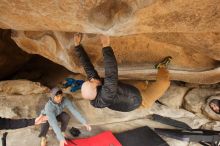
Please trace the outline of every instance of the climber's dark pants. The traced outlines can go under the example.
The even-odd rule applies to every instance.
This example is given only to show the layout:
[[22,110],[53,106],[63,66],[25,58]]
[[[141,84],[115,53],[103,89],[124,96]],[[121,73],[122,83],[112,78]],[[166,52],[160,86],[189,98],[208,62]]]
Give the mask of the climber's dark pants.
[[[59,122],[60,120],[61,124],[61,131],[64,132],[65,132],[66,129],[69,121],[70,120],[70,116],[65,112],[62,112],[61,114],[56,117]],[[39,135],[39,137],[46,137],[46,135],[49,129],[49,123],[47,122],[42,124],[41,125],[41,131]]]

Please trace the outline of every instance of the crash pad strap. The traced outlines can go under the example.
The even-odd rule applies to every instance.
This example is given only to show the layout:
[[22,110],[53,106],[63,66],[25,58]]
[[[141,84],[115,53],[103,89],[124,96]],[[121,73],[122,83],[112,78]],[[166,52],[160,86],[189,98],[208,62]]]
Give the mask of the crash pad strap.
[[177,128],[186,129],[192,129],[190,126],[183,122],[172,119],[168,117],[164,117],[156,114],[153,114],[152,117],[153,120],[159,122],[163,124],[169,125]]

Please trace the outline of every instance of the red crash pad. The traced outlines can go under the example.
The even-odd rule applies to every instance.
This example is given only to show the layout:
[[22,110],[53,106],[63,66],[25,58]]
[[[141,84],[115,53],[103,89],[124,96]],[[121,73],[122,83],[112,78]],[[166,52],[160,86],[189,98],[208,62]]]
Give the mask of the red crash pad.
[[122,146],[119,142],[114,136],[111,131],[108,131],[104,132],[92,137],[79,139],[75,139],[71,141],[68,141],[68,145],[64,145],[67,146]]

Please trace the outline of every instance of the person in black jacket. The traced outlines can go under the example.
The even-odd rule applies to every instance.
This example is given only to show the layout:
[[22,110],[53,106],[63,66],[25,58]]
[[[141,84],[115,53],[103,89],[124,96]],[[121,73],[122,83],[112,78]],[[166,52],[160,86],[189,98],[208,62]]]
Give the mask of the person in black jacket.
[[110,40],[108,36],[101,35],[101,42],[103,47],[102,51],[104,59],[105,76],[104,80],[101,79],[96,71],[83,47],[80,43],[82,38],[82,34],[78,33],[74,35],[75,52],[79,59],[88,77],[88,81],[84,82],[81,88],[81,93],[83,98],[91,101],[91,105],[97,108],[103,108],[107,107],[113,110],[125,112],[128,112],[138,108],[142,105],[147,108],[150,108],[157,99],[163,95],[170,85],[169,74],[168,70],[165,68],[170,61],[172,57],[168,57],[162,62],[157,65],[158,71],[157,77],[157,81],[149,85],[145,84],[147,83],[141,84],[130,85],[118,81],[118,68],[116,59],[113,51],[110,45]]
[[23,128],[28,126],[37,125],[47,121],[47,117],[46,116],[42,116],[42,115],[36,118],[30,119],[12,119],[4,118],[0,117],[0,130],[7,129],[5,130],[10,129],[14,129]]
[[[42,115],[40,116],[35,119],[36,118],[30,119],[14,119],[4,118],[0,117],[0,130],[14,129],[23,128],[28,126],[37,125],[43,123],[47,121],[47,117]],[[2,146],[6,146],[6,141],[7,133],[6,131],[3,135],[2,140]]]

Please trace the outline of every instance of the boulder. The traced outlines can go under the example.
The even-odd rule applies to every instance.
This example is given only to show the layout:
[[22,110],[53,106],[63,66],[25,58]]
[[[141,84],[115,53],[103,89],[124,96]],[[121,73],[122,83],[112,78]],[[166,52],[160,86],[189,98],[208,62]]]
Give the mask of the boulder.
[[11,76],[15,73],[27,62],[28,62],[31,57],[31,55],[21,50],[17,45],[11,38],[11,31],[9,30],[4,30],[0,29],[0,71],[1,69],[0,76],[0,80],[7,78]]
[[[181,40],[186,42],[187,46],[181,46],[181,44],[174,45],[167,42],[156,41],[150,38],[151,36],[147,34],[139,34],[135,35],[132,35],[120,37],[111,37],[111,43],[118,63],[119,71],[119,79],[133,79],[138,80],[155,79],[157,71],[152,67],[166,56],[172,56],[173,59],[169,68],[172,80],[183,81],[193,83],[206,83],[204,84],[216,83],[220,81],[218,62],[213,56],[207,56],[207,53],[192,50],[191,48],[197,46],[201,48],[200,41],[195,42],[195,40],[190,42],[187,38]],[[73,33],[49,31],[44,32],[14,31],[12,37],[19,46],[28,53],[41,55],[50,60],[65,67],[72,72],[85,74],[74,51],[73,38]],[[98,45],[99,39],[98,35],[85,34],[82,42],[92,61],[101,76],[104,77],[103,60],[100,42]],[[207,41],[203,40],[203,42],[209,44],[210,47],[215,44],[214,40],[218,40],[219,35],[207,36]],[[192,34],[196,38],[198,34]],[[213,50],[217,52],[219,50]]]
[[220,91],[217,87],[217,89],[207,89],[207,88],[205,89],[195,88],[188,92],[189,93],[185,96],[184,101],[184,108],[188,110],[189,111],[196,113],[202,113],[202,107],[204,104],[205,106],[207,102],[207,98],[209,98],[209,97],[220,93]]
[[184,0],[175,0],[171,1],[167,0],[103,0],[77,1],[67,0],[56,2],[58,1],[20,1],[12,0],[9,2],[4,0],[0,4],[0,28],[7,29],[13,29],[13,38],[18,45],[25,51],[31,54],[38,54],[52,61],[65,67],[69,70],[76,73],[83,73],[78,61],[71,48],[73,44],[73,32],[82,32],[87,34],[84,38],[83,43],[99,73],[103,76],[103,58],[100,50],[101,46],[98,42],[98,38],[96,34],[105,34],[110,35],[115,54],[119,64],[119,77],[124,79],[155,80],[156,71],[152,66],[167,56],[171,56],[174,58],[170,67],[171,79],[186,82],[202,84],[210,84],[220,82],[219,66],[220,54],[220,33],[219,0],[202,0],[198,1]]
[[183,99],[185,95],[188,90],[188,88],[187,87],[183,87],[175,85],[171,85],[173,86],[170,86],[168,90],[165,93],[159,100],[159,101],[165,105],[169,106],[167,107],[180,108],[182,106],[183,100]]
[[0,84],[0,94],[9,95],[26,95],[37,94],[41,94],[47,92],[49,92],[49,89],[47,87],[43,86],[39,83],[38,82],[34,82],[27,80],[8,80],[6,81],[1,81]]
[[[177,109],[155,103],[151,109],[140,108],[128,113],[129,112],[119,112],[111,110],[107,108],[100,109],[92,107],[88,101],[80,99],[82,98],[75,96],[80,96],[78,92],[75,94],[69,94],[68,96],[77,106],[79,111],[87,120],[89,124],[93,126],[93,131],[90,133],[85,131],[82,126],[75,118],[71,118],[68,128],[73,126],[81,129],[82,133],[81,137],[86,137],[94,135],[105,130],[110,130],[113,132],[120,132],[139,127],[144,126],[149,126],[153,128],[175,128],[170,126],[153,121],[148,118],[150,114],[158,114],[162,116],[169,117],[173,119],[187,123],[190,127],[194,128],[198,128],[202,127],[206,129],[213,129],[216,125],[215,121],[211,121],[202,115],[192,113],[183,109]],[[0,105],[1,103],[0,115],[1,117],[14,118],[30,118],[37,117],[40,111],[48,100],[49,99],[48,88],[38,83],[25,80],[13,80],[9,81],[4,81],[0,82]],[[36,137],[39,133],[39,129],[35,127],[31,127],[27,128],[21,129],[9,133],[8,143],[12,146],[17,145],[25,145],[29,144],[31,138],[32,144],[39,145],[40,139]],[[188,143],[177,141],[173,139],[163,137],[169,144],[174,146],[176,144],[185,146]],[[49,141],[49,145],[53,145],[58,144],[54,134],[51,130],[48,135]],[[171,90],[169,91],[172,95],[172,92],[176,92],[176,90]],[[15,143],[15,139],[20,139],[20,140]],[[175,89],[177,85],[173,87],[171,85],[171,88]],[[24,135],[20,134],[24,132],[26,133]]]
[[89,33],[103,33],[113,35],[120,35],[137,34],[157,32],[178,32],[182,33],[185,32],[189,33],[208,32],[220,32],[219,4],[220,4],[218,0],[202,0],[198,1],[184,0],[176,0],[172,1],[166,0],[107,0],[73,1],[69,0],[61,1],[34,1],[19,1],[13,0],[11,1],[2,1],[0,4],[0,27],[5,29],[26,30],[38,31],[41,30],[52,30],[70,32],[79,31]]

